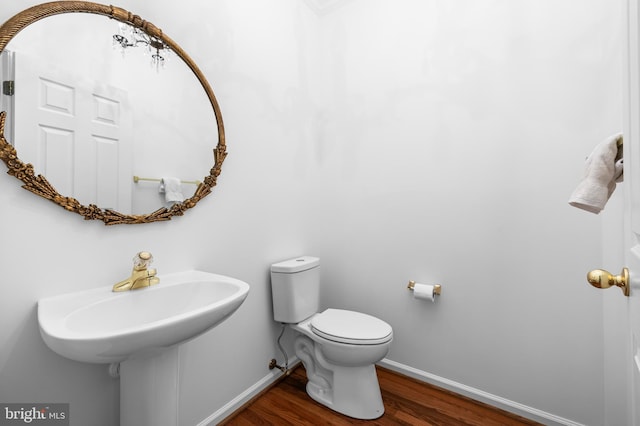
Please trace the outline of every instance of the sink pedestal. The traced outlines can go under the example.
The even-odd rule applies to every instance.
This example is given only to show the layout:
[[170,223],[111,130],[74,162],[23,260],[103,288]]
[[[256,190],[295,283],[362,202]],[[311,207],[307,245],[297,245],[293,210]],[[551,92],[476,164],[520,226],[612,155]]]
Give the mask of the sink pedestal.
[[136,355],[120,363],[120,426],[178,426],[179,346],[175,345],[155,352]]

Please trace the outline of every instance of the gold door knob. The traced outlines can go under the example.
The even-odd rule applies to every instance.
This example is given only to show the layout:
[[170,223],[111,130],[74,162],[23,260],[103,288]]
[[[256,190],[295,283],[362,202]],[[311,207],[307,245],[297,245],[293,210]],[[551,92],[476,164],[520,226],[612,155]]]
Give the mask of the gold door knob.
[[605,289],[615,286],[620,287],[625,296],[629,296],[629,272],[627,268],[623,268],[621,274],[615,276],[607,271],[600,269],[596,269],[587,273],[587,281],[593,286],[598,288]]

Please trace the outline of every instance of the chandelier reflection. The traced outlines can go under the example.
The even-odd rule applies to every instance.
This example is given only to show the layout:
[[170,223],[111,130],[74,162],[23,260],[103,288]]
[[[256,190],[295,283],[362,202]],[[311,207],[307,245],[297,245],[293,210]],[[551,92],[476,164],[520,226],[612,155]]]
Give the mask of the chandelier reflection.
[[124,23],[120,23],[118,33],[113,35],[113,47],[119,49],[123,55],[128,48],[135,47],[142,47],[145,55],[149,55],[151,59],[151,65],[158,70],[164,67],[166,56],[171,53],[170,47],[161,40],[154,37],[150,36],[143,31],[130,25]]

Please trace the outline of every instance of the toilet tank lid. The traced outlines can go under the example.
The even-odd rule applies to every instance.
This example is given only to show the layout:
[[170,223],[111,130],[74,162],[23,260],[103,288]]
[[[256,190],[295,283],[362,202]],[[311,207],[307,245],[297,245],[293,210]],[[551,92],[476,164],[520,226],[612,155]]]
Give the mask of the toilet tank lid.
[[319,258],[310,256],[301,256],[296,258],[295,258],[284,261],[271,265],[271,272],[284,273],[292,273],[301,272],[319,266]]

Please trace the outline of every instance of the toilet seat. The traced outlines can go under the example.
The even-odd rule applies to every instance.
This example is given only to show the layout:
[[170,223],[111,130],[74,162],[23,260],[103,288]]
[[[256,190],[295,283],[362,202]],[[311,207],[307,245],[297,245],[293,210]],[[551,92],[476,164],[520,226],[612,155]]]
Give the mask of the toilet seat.
[[385,343],[391,340],[392,336],[392,329],[390,325],[383,321],[375,317],[358,312],[336,309],[328,309],[323,312],[314,316],[311,321],[311,329],[316,335],[335,342],[358,345],[373,345]]

